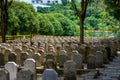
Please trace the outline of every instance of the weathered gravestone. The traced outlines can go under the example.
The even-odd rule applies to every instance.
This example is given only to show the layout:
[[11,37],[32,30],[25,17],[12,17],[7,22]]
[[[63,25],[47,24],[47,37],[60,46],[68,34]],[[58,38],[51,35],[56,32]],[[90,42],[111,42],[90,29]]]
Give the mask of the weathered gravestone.
[[0,80],[9,80],[9,72],[8,71],[4,69],[0,69]]
[[17,76],[18,66],[15,62],[7,62],[9,63],[5,64],[5,69],[8,70],[10,77],[10,79],[8,80],[16,80]]
[[66,53],[63,53],[59,54],[59,67],[63,68],[63,64],[68,60],[68,55]]
[[76,64],[77,69],[81,69],[82,67],[82,61],[83,63],[82,55],[78,53],[74,53],[73,56],[73,60]]
[[17,75],[17,80],[34,80],[33,77],[33,73],[29,70],[25,70],[23,69],[19,71]]
[[65,62],[64,65],[64,80],[77,80],[76,75],[76,63],[71,60],[69,60]]
[[8,55],[12,52],[11,49],[6,49],[4,53],[5,58],[3,59],[5,59],[5,63],[9,62],[8,61]]
[[99,68],[103,66],[103,53],[101,51],[97,51],[96,54],[96,67]]
[[55,54],[49,53],[48,54],[47,53],[45,57],[47,62],[48,59],[52,59],[52,60],[56,61],[54,55]]
[[32,72],[33,76],[33,80],[36,80],[36,63],[34,59],[30,58],[29,58],[25,60],[24,65],[24,69],[26,70],[30,70]]
[[41,59],[41,55],[39,53],[35,53],[35,55],[34,53],[32,57],[36,62],[36,67],[40,67],[42,62]]
[[14,52],[11,52],[8,56],[8,61],[12,61],[16,62],[17,58],[16,60],[17,56]]
[[19,48],[15,49],[14,51],[17,55],[16,59],[17,58],[16,64],[17,63],[18,64],[20,64],[20,55],[22,52],[23,51]]
[[42,80],[58,80],[58,76],[57,72],[53,69],[48,69],[44,70],[44,71],[42,75]]
[[104,64],[108,64],[109,62],[107,55],[108,57],[107,52],[105,49],[102,50],[103,54],[103,62]]
[[43,67],[47,68],[51,68],[56,69],[56,64],[53,59],[47,59],[46,63],[45,61],[45,66]]
[[0,67],[3,67],[4,65],[4,54],[0,52]]
[[29,50],[26,50],[30,57],[32,57],[33,53],[34,54],[32,49],[27,49]]
[[29,57],[29,54],[26,52],[22,52],[20,55],[20,63],[22,67],[24,65],[24,61]]
[[89,54],[87,58],[87,68],[90,69],[95,69],[96,68],[95,64],[96,58],[93,54]]

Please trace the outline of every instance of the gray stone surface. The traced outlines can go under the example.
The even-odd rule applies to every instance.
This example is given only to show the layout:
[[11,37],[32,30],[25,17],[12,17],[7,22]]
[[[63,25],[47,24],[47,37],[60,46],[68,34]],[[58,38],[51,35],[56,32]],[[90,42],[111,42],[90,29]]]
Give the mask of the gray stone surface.
[[76,80],[76,63],[73,61],[71,60],[69,60],[65,62],[64,65],[64,76],[65,80]]
[[87,58],[87,68],[90,69],[95,69],[96,68],[95,64],[96,58],[93,54],[89,54]]
[[58,80],[58,76],[57,72],[53,69],[48,69],[44,70],[44,71],[42,75],[42,80]]
[[8,71],[4,69],[0,69],[0,80],[9,80],[9,72]]
[[18,66],[15,62],[9,62],[5,64],[5,69],[8,70],[10,77],[10,79],[8,80],[16,80],[17,76]]
[[22,67],[24,65],[24,61],[29,57],[29,54],[26,52],[22,52],[20,55],[20,63]]
[[34,79],[32,80],[36,80],[36,63],[34,59],[30,58],[29,58],[25,60],[24,65],[24,69],[26,70],[30,70],[33,74]]
[[25,70],[23,69],[19,71],[17,75],[17,80],[33,80],[33,75],[31,71],[29,70]]
[[78,53],[74,53],[73,56],[73,60],[76,64],[76,68],[78,69],[82,69],[82,65],[83,61],[82,55]]
[[63,67],[63,65],[68,59],[68,58],[67,54],[63,53],[62,53],[60,54],[59,55],[59,59],[58,63],[59,61],[59,66],[62,67]]
[[96,61],[95,65],[96,63],[96,67],[101,68],[99,67],[103,66],[103,52],[100,51],[96,51]]

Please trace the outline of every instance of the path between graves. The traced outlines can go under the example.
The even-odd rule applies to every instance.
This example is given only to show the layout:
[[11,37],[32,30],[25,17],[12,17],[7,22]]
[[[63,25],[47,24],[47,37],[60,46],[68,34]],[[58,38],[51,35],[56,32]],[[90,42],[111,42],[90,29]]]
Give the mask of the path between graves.
[[[94,74],[93,73],[95,72],[91,72],[87,74],[86,75],[86,76],[78,78],[76,79],[79,80],[120,80],[120,79],[117,78],[120,78],[120,54],[118,54],[118,56],[113,59],[113,61],[106,65],[105,64],[105,68],[100,69],[99,72],[100,75],[96,78],[94,78]],[[63,77],[59,77],[59,79],[57,80],[64,80]],[[42,80],[41,77],[37,77],[39,78],[36,80]],[[83,73],[83,75],[84,75],[84,74]]]

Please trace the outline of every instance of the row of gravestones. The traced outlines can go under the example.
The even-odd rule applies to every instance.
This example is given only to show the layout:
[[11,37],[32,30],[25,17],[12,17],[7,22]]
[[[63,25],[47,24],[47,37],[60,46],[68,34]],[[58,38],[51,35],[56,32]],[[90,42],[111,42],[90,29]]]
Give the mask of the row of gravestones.
[[[30,58],[29,55],[27,52],[20,53],[20,56],[16,55],[14,52],[8,54],[4,54],[0,52],[0,67],[3,67],[5,63],[5,64],[10,61],[16,62],[18,65],[23,66],[24,65],[24,62],[27,58]],[[42,58],[41,55],[39,53],[36,53],[32,55],[32,58],[36,61],[36,66],[41,66],[42,63]],[[18,58],[19,58],[19,59]],[[19,60],[19,61],[18,61]],[[19,62],[19,63],[18,63]]]
[[[36,72],[36,68],[35,61],[32,59],[27,59],[24,64],[24,68],[19,70],[18,69],[19,66],[14,62],[9,62],[6,64],[5,65],[5,69],[0,69],[0,80],[37,80]],[[77,78],[77,76],[76,63],[71,60],[69,60],[65,62],[64,65],[64,79],[67,80],[76,80]],[[58,76],[57,72],[53,69],[51,68],[47,68],[49,69],[45,69],[42,75],[42,80],[57,80],[58,78]]]
[[[106,45],[108,46],[108,43],[111,49],[109,50],[109,47],[107,49],[110,55],[110,50],[111,50],[111,53],[114,53],[115,50],[116,48],[115,47],[116,47],[116,44],[113,45],[113,43],[111,44],[109,41],[107,43]],[[71,53],[72,52],[72,49],[70,48],[70,45],[64,44],[64,46],[66,46],[68,49],[66,49],[67,53],[68,53],[68,56],[71,56],[72,53]],[[86,47],[84,47],[84,45],[82,45],[80,46],[80,50],[79,51],[81,53],[85,54],[85,49]],[[50,46],[50,50],[52,50],[53,53],[55,53],[53,45],[47,45]],[[96,46],[96,45],[98,46],[99,45],[100,45],[99,42],[94,42],[92,43],[93,46]],[[27,46],[25,46],[25,45],[23,46],[24,48],[22,50],[24,51],[26,49]],[[5,54],[9,53],[9,50],[6,50]],[[16,51],[17,55],[20,55],[20,53],[17,52]],[[95,51],[93,50],[93,52],[89,52],[93,54]],[[99,49],[99,47],[97,48],[97,47],[95,47],[95,49]],[[31,52],[29,51],[30,56],[31,55]],[[74,48],[75,46],[73,46],[71,45],[71,47],[73,47]],[[19,49],[18,51],[20,51]],[[20,61],[19,59],[18,61]],[[91,46],[90,46],[91,49]],[[60,50],[58,51],[59,52]],[[5,60],[8,61],[8,60]],[[104,45],[104,44],[103,44]],[[46,47],[45,48],[46,48]],[[44,50],[44,49],[43,49]],[[88,54],[87,54],[88,55]],[[7,59],[7,58],[6,58]],[[18,59],[18,58],[17,58]]]
[[[60,49],[65,49],[67,51],[67,53],[71,53],[72,50],[78,50],[80,53],[84,53],[85,52],[85,49],[84,49],[85,47],[83,47],[83,45],[81,45],[81,47],[78,46],[78,43],[76,44],[71,42],[68,43],[67,42],[62,43],[61,41],[59,44],[58,43],[52,44],[50,42],[43,42],[43,43],[40,43],[41,45],[40,49],[42,49],[44,52],[52,51],[52,52],[57,52],[58,53],[60,51]],[[108,47],[108,46],[111,47],[112,49],[114,49],[115,47],[117,47],[118,44],[115,44],[115,43],[111,43],[114,42],[114,40],[110,42],[110,40],[105,40],[106,42],[105,41],[103,45],[105,45],[105,47]],[[93,44],[96,45],[96,44],[99,45],[99,41],[96,42],[92,42],[92,46]],[[112,50],[112,54],[115,50]],[[31,51],[28,51],[29,53],[31,53]],[[23,47],[26,47],[26,46],[23,46]],[[35,48],[35,50],[38,50]],[[50,46],[50,48],[48,48]],[[24,51],[24,49],[22,49]],[[113,45],[114,44],[114,45]],[[115,46],[114,45],[115,45]],[[32,49],[33,50],[33,49]]]
[[[14,61],[14,62],[18,62],[16,61],[16,58],[18,58],[18,56],[16,57],[16,54],[15,53],[11,53],[9,54],[9,51],[8,52],[6,51],[5,58],[3,57],[4,55],[2,53],[0,54],[1,55],[1,58],[0,59],[2,63],[0,64],[3,65],[4,64],[4,60],[5,60],[5,64],[7,61]],[[67,60],[67,57],[69,57],[70,55],[72,55],[78,52],[73,52],[73,54],[68,54],[64,52],[63,53],[60,53],[59,57],[57,59],[58,60],[59,66],[62,66],[63,64],[62,63],[65,62],[65,60]],[[19,55],[21,54],[20,58],[21,57],[21,59],[17,59],[17,60],[19,60],[20,63],[20,65],[23,65],[23,63],[25,61],[25,59],[27,59],[29,55],[28,53],[19,53]],[[39,53],[38,54],[36,53],[36,54],[33,54],[33,57],[36,60],[37,66],[40,66],[40,64],[41,63],[39,59],[41,58]],[[79,54],[76,54],[77,56],[75,58],[72,59],[77,62],[76,63],[80,64],[81,65],[81,63],[83,60],[82,56],[79,56]],[[105,56],[104,57],[102,52],[102,55],[104,59],[104,61],[107,61],[107,58],[106,58],[107,55],[106,55],[106,53],[104,53]],[[54,54],[50,54],[50,55],[48,54],[48,55],[46,55],[46,59],[47,59],[47,56],[48,56],[48,60],[50,55],[52,55],[52,57],[51,58],[54,57]],[[92,56],[94,56],[94,58],[91,59],[94,59],[94,62],[96,62],[95,60],[96,60],[95,58],[96,58],[97,56],[96,57],[93,55]],[[61,58],[61,56],[66,57],[66,58]],[[96,51],[97,49],[99,50],[98,48],[100,47],[96,48]],[[52,60],[55,62],[55,59]],[[79,63],[78,63],[78,60],[77,59],[79,59]],[[100,54],[98,54],[99,55],[98,58],[99,58]],[[61,58],[60,60],[59,58]],[[88,57],[87,59],[89,59]],[[42,59],[41,61],[43,61]],[[96,59],[99,60],[99,59]],[[6,59],[8,59],[6,60]],[[95,51],[94,51],[95,52]],[[8,54],[7,53],[8,53]],[[8,54],[9,54],[9,55]],[[7,56],[6,56],[7,55]],[[91,55],[90,55],[91,56]],[[78,58],[77,58],[78,57]],[[89,60],[88,60],[89,61]]]
[[[50,60],[50,59],[54,61],[53,63],[58,63],[58,66],[62,67],[64,62],[66,62],[68,60],[68,56],[64,50],[63,49],[62,53],[57,56],[54,56],[54,54],[48,54],[45,56],[46,62]],[[88,55],[87,62],[88,63],[93,64],[94,62],[94,66],[96,64],[100,64],[100,66],[103,62],[103,53],[99,51],[96,53],[96,56],[92,55],[93,54]],[[78,51],[73,51],[72,57],[73,61],[75,61],[77,64],[77,68],[80,69],[82,68],[83,59],[82,55],[77,52]],[[38,53],[34,53],[32,58],[36,61],[36,66],[38,67],[39,65],[40,67],[42,62],[40,54]],[[20,58],[20,64],[18,65],[23,66],[24,61],[28,58],[29,58],[29,54],[27,53],[21,53]],[[15,53],[10,53],[8,56],[8,61],[6,62],[11,61],[17,62],[17,55],[16,57]],[[1,61],[0,66],[4,66],[5,62],[6,61],[4,61],[6,57],[4,57],[4,54],[0,53],[0,63]]]
[[[91,54],[90,53],[87,57],[87,68],[89,69],[93,69],[103,67],[104,61],[105,63],[107,59],[108,62],[107,58],[104,57],[102,52],[101,51],[97,51],[95,55]],[[46,61],[45,65],[48,65],[53,68],[56,68],[58,66],[61,68],[63,68],[63,65],[68,59],[69,61],[68,56],[63,50],[63,53],[61,54],[59,54],[59,56],[55,58],[56,57],[52,54],[47,54],[46,57]],[[76,67],[77,69],[81,69],[84,68],[83,61],[83,56],[76,51],[75,50],[72,56],[72,59],[70,60],[72,60],[76,63]],[[45,66],[45,67],[50,68],[46,66]]]
[[29,59],[31,58],[27,59],[24,63],[24,68],[23,69],[19,69],[19,66],[14,62],[9,62],[5,64],[5,68],[1,68],[0,71],[0,80],[36,80],[37,79],[36,74],[36,67],[35,60],[33,59]]

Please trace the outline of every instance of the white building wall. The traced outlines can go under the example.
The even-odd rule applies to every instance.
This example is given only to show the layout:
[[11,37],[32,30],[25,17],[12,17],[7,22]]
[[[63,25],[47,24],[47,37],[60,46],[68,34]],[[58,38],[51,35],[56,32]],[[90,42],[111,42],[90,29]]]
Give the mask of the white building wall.
[[[48,4],[48,1],[50,1],[50,3],[54,3],[53,2],[55,3],[56,1],[59,3],[57,4],[62,4],[62,1],[61,0],[40,0],[43,2],[39,4]],[[18,0],[21,1],[28,3],[33,4],[32,1],[34,1],[34,4],[37,4],[36,1],[37,0]]]

